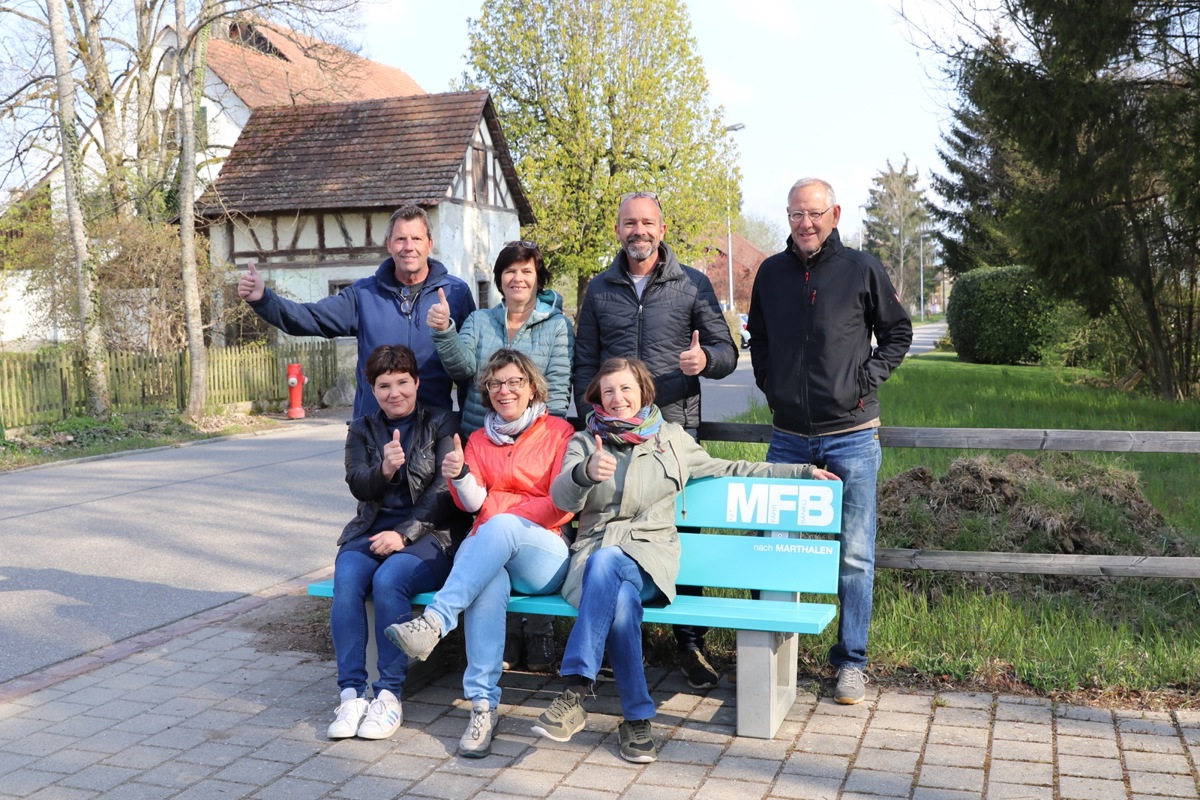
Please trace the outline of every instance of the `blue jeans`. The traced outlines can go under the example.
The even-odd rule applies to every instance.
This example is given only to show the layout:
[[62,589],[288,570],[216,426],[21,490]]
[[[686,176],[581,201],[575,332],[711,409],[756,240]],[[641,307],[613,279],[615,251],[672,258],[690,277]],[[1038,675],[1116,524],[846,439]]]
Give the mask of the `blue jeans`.
[[877,475],[881,462],[881,451],[876,428],[842,434],[804,437],[773,430],[766,460],[772,463],[810,463],[833,472],[843,481],[843,499],[838,593],[840,605],[838,640],[830,649],[829,662],[836,667],[851,666],[862,668],[867,665],[867,646],[872,607],[876,529],[876,497]]
[[487,699],[493,709],[499,705],[501,692],[498,683],[502,670],[506,610],[512,588],[525,595],[549,594],[558,591],[567,572],[569,557],[568,545],[561,537],[521,517],[510,514],[498,514],[479,527],[460,547],[449,576],[426,610],[424,615],[434,617],[440,624],[443,637],[456,627],[459,614],[463,613],[466,629],[467,666],[463,678],[464,695],[469,701]]
[[384,688],[400,698],[409,660],[383,633],[388,625],[406,621],[412,617],[410,596],[438,588],[450,572],[452,560],[431,535],[426,535],[411,545],[382,559],[369,552],[369,536],[363,535],[342,545],[335,560],[334,596],[330,614],[331,632],[337,661],[339,689],[355,688],[360,697],[364,695],[367,680],[366,649],[368,635],[365,602],[368,595],[373,595],[375,604],[375,640],[377,644],[379,679],[373,688],[376,696]]
[[643,604],[659,595],[659,591],[647,573],[617,545],[599,548],[585,561],[579,615],[566,644],[561,672],[564,676],[579,675],[593,682],[602,661],[606,645],[621,701],[623,717],[627,720],[651,719],[657,712],[648,690],[643,663],[641,626],[643,617]]

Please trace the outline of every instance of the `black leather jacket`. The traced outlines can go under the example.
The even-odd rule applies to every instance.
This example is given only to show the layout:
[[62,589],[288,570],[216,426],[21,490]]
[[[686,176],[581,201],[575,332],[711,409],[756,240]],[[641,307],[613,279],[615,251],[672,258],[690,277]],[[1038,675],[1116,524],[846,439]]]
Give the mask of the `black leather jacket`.
[[447,552],[453,553],[470,527],[471,518],[455,506],[440,468],[441,461],[453,447],[453,435],[459,432],[456,415],[451,412],[418,404],[409,437],[403,444],[405,451],[405,469],[397,472],[392,481],[385,480],[381,468],[383,448],[391,438],[382,410],[357,418],[349,424],[345,448],[346,481],[352,494],[359,500],[356,517],[347,524],[338,541],[339,546],[370,531],[384,499],[392,492],[408,492],[413,508],[412,519],[398,532],[411,543],[426,535],[433,535]]

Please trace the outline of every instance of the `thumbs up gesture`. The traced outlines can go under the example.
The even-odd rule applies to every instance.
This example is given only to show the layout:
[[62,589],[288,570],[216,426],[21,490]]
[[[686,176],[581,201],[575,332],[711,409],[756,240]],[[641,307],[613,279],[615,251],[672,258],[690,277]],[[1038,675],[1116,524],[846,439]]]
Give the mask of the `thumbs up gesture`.
[[707,365],[707,357],[699,342],[699,331],[693,331],[689,348],[681,353],[679,359],[680,370],[686,375],[691,376],[699,375]]
[[264,293],[265,283],[261,275],[257,272],[255,261],[250,260],[246,262],[247,271],[240,276],[237,289],[239,297],[248,302],[254,302],[260,300]]
[[589,479],[599,483],[609,479],[614,475],[616,468],[616,459],[603,449],[603,443],[599,435],[594,435],[596,448],[587,461],[585,471]]
[[444,457],[442,468],[442,473],[446,480],[453,480],[459,478],[464,468],[464,453],[459,435],[455,433],[454,438],[454,449]]
[[391,441],[384,446],[381,468],[386,479],[390,480],[405,462],[405,454],[401,443],[399,430],[395,430]]
[[427,314],[427,318],[426,322],[429,327],[435,330],[442,331],[447,330],[451,325],[450,309],[448,301],[442,288],[438,288],[438,302],[432,305]]

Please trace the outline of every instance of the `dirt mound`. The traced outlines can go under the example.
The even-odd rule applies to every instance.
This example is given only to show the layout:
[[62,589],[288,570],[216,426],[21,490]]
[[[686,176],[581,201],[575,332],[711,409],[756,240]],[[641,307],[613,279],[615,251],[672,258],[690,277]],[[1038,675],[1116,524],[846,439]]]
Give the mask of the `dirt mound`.
[[1021,454],[1011,454],[998,461],[984,456],[956,459],[941,479],[922,466],[885,481],[879,491],[880,545],[901,548],[1116,555],[1179,556],[1192,554],[1143,494],[1134,473],[1088,462],[1070,454],[1050,454],[1036,458]]

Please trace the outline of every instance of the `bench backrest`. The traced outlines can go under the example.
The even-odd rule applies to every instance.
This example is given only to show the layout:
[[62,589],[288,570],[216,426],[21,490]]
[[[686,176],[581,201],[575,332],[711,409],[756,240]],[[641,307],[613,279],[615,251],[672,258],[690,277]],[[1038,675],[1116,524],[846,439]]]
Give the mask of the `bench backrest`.
[[764,531],[764,536],[681,533],[682,554],[678,584],[813,593],[836,593],[840,547],[837,540],[793,538],[799,533],[840,533],[842,489],[840,482],[787,479],[726,477],[691,480],[676,502],[676,523],[682,526]]

